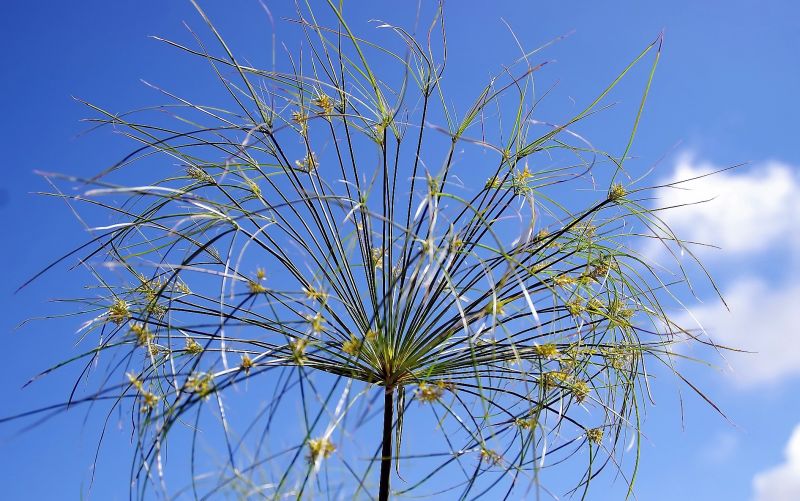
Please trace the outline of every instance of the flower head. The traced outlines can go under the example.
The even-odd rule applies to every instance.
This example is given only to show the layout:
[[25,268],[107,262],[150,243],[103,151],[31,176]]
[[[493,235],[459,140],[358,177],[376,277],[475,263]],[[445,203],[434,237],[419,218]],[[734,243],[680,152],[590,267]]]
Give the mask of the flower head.
[[329,458],[336,450],[335,446],[328,438],[320,437],[321,438],[309,439],[308,444],[309,452],[307,457],[310,463],[316,462],[317,460]]

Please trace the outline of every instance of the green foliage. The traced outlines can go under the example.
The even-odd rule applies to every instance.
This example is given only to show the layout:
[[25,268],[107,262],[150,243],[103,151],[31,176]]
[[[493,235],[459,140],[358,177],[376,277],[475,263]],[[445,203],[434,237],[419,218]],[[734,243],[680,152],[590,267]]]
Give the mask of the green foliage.
[[[115,223],[93,229],[94,241],[78,251],[95,276],[81,310],[91,317],[81,334],[99,343],[81,359],[106,369],[99,388],[83,401],[111,400],[113,408],[130,409],[136,441],[132,488],[139,494],[172,492],[163,477],[179,456],[190,456],[191,490],[197,495],[285,497],[369,497],[378,491],[376,470],[393,459],[402,480],[393,482],[393,492],[469,497],[539,488],[542,471],[562,467],[565,460],[586,461],[584,474],[574,479],[575,490],[585,492],[597,472],[611,466],[632,485],[638,462],[623,459],[625,444],[640,441],[640,420],[650,361],[672,364],[669,345],[681,336],[662,305],[674,284],[635,252],[639,237],[681,243],[644,203],[648,192],[628,178],[623,164],[634,135],[620,158],[593,148],[572,127],[595,112],[622,76],[649,56],[654,71],[661,39],[646,48],[593,102],[559,126],[538,122],[534,76],[544,65],[530,62],[544,47],[527,52],[490,81],[466,109],[450,107],[444,77],[444,35],[440,11],[423,37],[383,23],[402,43],[398,50],[357,37],[333,2],[328,4],[339,23],[321,27],[310,9],[300,12],[296,25],[306,35],[304,52],[290,53],[291,73],[242,65],[198,6],[222,55],[164,40],[168,44],[207,61],[219,78],[220,89],[237,107],[231,111],[177,97],[167,108],[174,125],[147,110],[122,115],[97,108],[96,124],[112,126],[140,145],[122,161],[90,180],[81,196],[59,195],[110,215]],[[378,395],[388,395],[391,428],[380,429]],[[394,435],[392,458],[381,457],[381,444]],[[162,167],[123,174],[142,161]],[[170,450],[171,464],[165,461],[167,442],[190,438]],[[576,193],[583,208],[563,199]],[[594,182],[594,191],[573,191]],[[116,179],[137,179],[131,186]]]

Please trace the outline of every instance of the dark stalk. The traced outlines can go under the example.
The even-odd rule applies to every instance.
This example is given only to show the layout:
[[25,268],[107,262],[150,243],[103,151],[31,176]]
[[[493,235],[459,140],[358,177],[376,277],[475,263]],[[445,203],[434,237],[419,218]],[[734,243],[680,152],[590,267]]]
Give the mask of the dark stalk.
[[393,395],[394,387],[386,387],[385,391],[383,429],[381,464],[379,494],[378,501],[388,501],[389,496],[392,450],[392,438],[393,410]]

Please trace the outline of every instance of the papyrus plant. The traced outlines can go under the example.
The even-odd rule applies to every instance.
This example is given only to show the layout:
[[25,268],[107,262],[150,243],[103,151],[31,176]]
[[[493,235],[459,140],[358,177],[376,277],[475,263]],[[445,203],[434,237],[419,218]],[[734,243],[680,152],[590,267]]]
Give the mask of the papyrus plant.
[[96,390],[71,398],[70,406],[90,401],[126,411],[136,440],[131,488],[133,495],[339,499],[429,495],[457,498],[518,499],[547,492],[548,471],[562,469],[579,495],[608,467],[632,486],[638,463],[641,407],[647,398],[648,361],[672,367],[669,344],[684,337],[667,315],[672,288],[684,275],[649,265],[637,252],[650,238],[684,247],[650,208],[648,188],[628,175],[625,165],[642,108],[631,117],[633,132],[622,132],[622,153],[604,153],[576,132],[585,119],[602,110],[616,83],[638,64],[650,65],[641,100],[643,106],[658,59],[660,40],[647,47],[573,117],[540,117],[541,92],[533,85],[544,65],[541,49],[527,50],[497,72],[470,102],[451,103],[447,88],[445,39],[440,10],[419,34],[382,22],[358,30],[379,33],[381,43],[357,35],[338,6],[329,1],[321,13],[302,6],[292,23],[304,42],[277,53],[275,68],[255,69],[237,57],[199,7],[208,32],[192,46],[165,40],[166,44],[207,61],[219,84],[219,102],[198,103],[152,86],[170,104],[120,115],[90,104],[94,123],[125,135],[135,144],[129,155],[91,179],[51,176],[81,190],[57,192],[90,221],[91,241],[61,259],[78,259],[90,272],[91,283],[74,303],[87,318],[79,331],[87,350],[69,363],[84,363]]

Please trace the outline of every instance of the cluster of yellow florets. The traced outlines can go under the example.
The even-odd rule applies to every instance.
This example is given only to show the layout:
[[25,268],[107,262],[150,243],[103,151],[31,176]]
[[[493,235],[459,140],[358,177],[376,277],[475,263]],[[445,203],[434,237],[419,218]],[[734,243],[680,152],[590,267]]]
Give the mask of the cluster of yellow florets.
[[444,391],[447,387],[446,383],[440,382],[435,384],[421,383],[418,385],[417,394],[417,398],[423,403],[432,403],[438,401],[443,395]]
[[146,413],[153,409],[157,404],[160,399],[160,397],[144,389],[143,382],[135,375],[131,373],[127,373],[126,375],[130,383],[141,395],[141,412]]
[[524,195],[531,192],[532,190],[528,183],[533,176],[526,165],[525,168],[521,171],[516,172],[512,177],[511,183],[511,187],[516,195]]
[[502,183],[501,179],[497,176],[493,176],[487,180],[485,184],[485,189],[498,189],[502,187]]
[[313,334],[317,334],[322,333],[325,329],[324,324],[326,320],[320,312],[313,315],[309,314],[305,316],[305,319],[308,323]]
[[329,115],[333,113],[334,109],[334,101],[328,95],[324,94],[320,94],[318,97],[312,100],[312,104],[320,108],[323,115]]
[[569,374],[563,371],[549,371],[541,374],[540,379],[540,384],[545,390],[549,390],[566,382],[569,378]]
[[586,435],[588,440],[597,444],[601,444],[604,433],[603,429],[598,427],[599,428],[593,428],[586,430]]
[[609,304],[607,308],[607,314],[609,319],[614,326],[621,327],[626,327],[630,325],[630,319],[634,314],[634,310],[627,307],[621,300],[614,298]]
[[328,438],[322,437],[321,438],[311,439],[308,441],[309,453],[307,458],[311,463],[315,462],[319,459],[326,459],[332,455],[336,450],[335,446]]
[[538,420],[534,417],[521,417],[516,419],[515,420],[515,425],[521,429],[528,430],[532,430],[538,425]]
[[295,163],[296,167],[300,170],[308,173],[312,172],[318,168],[318,161],[315,152],[310,152],[301,160],[296,160]]
[[385,253],[383,247],[376,247],[371,250],[371,261],[373,266],[376,270],[383,268],[384,254]]
[[292,121],[298,124],[300,128],[300,134],[306,137],[308,130],[308,114],[301,110],[292,112]]
[[356,356],[361,350],[362,346],[362,341],[355,336],[351,335],[350,339],[346,341],[342,344],[342,351],[347,354],[352,356]]
[[616,370],[625,370],[629,369],[634,360],[635,348],[633,347],[616,346],[614,347],[606,348],[602,350],[602,354],[609,366]]
[[131,325],[130,330],[131,334],[136,338],[136,341],[139,346],[148,346],[151,342],[153,338],[153,335],[149,329],[145,324],[140,323],[136,323]]
[[198,181],[210,183],[214,184],[214,178],[203,169],[197,166],[191,166],[186,169],[186,173],[188,177],[194,179]]
[[565,306],[568,312],[573,316],[580,316],[585,309],[582,302],[581,298],[576,298],[566,302]]
[[293,361],[298,365],[303,365],[307,359],[305,353],[308,343],[306,339],[297,338],[299,339],[294,339],[289,342],[289,346],[292,356]]
[[559,355],[559,351],[556,345],[552,343],[548,343],[546,344],[538,345],[533,347],[534,353],[540,357],[549,359],[553,359]]
[[142,397],[141,412],[146,413],[153,409],[158,403],[160,399],[160,397],[151,392],[143,392]]
[[569,275],[558,275],[553,278],[553,285],[560,287],[565,287],[573,284],[577,281],[575,278]]
[[243,354],[241,358],[240,367],[241,370],[245,371],[245,373],[249,373],[250,369],[252,368],[254,364],[252,359],[247,354]]
[[130,311],[127,302],[121,299],[115,299],[111,306],[109,308],[107,315],[108,320],[118,325],[123,323],[130,318]]
[[482,460],[486,462],[490,465],[496,465],[500,464],[502,460],[502,456],[500,454],[493,450],[485,448],[481,448],[480,454]]
[[625,197],[627,194],[626,190],[621,184],[615,183],[610,188],[608,196],[609,200],[613,201],[617,201]]
[[323,291],[317,289],[310,285],[306,288],[302,288],[304,293],[308,299],[322,303],[326,301],[328,294]]
[[185,350],[188,354],[192,355],[196,355],[202,353],[204,348],[192,338],[188,337],[186,340],[186,345]]
[[197,394],[202,397],[207,397],[212,392],[213,386],[213,375],[205,373],[203,374],[192,374],[187,380],[184,387],[186,391]]
[[570,390],[575,398],[576,402],[581,403],[588,397],[590,390],[589,386],[587,382],[583,380],[575,380],[570,387]]
[[595,297],[588,300],[586,304],[586,308],[590,314],[600,314],[605,309],[605,305],[600,299]]

